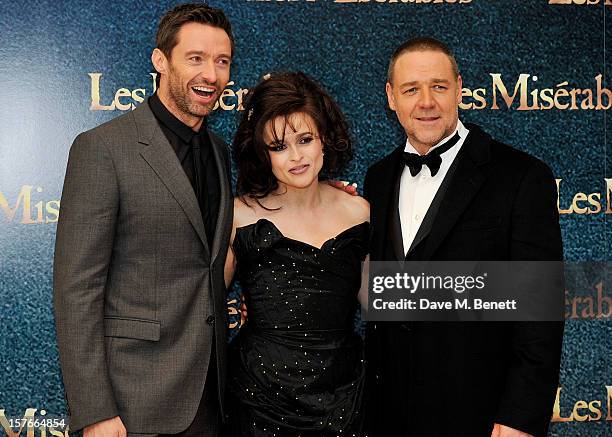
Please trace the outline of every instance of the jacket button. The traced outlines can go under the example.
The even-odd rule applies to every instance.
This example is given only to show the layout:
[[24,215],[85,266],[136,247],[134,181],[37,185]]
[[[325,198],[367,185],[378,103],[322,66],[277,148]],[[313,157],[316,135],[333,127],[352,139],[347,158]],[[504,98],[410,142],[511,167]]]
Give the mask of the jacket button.
[[209,325],[214,325],[215,319],[214,315],[209,315],[206,320],[206,323]]

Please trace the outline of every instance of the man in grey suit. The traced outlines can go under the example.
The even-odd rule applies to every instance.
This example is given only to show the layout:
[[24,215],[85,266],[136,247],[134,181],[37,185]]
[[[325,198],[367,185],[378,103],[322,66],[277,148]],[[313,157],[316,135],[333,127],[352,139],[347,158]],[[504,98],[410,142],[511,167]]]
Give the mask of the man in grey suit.
[[216,436],[223,409],[226,352],[227,313],[223,272],[233,214],[227,146],[206,128],[206,118],[229,79],[234,44],[230,24],[222,11],[203,5],[187,4],[171,9],[160,21],[152,62],[160,77],[157,93],[135,110],[78,136],[71,147],[62,197],[61,213],[58,225],[54,266],[54,302],[61,366],[71,419],[71,431],[83,429],[85,437],[120,436],[131,434],[198,436]]

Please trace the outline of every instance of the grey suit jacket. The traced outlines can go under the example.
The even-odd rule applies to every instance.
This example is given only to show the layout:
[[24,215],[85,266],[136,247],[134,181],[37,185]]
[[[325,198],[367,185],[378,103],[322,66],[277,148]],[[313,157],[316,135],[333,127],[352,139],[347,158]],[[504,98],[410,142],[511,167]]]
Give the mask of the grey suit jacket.
[[222,140],[211,134],[213,154],[220,177],[221,198],[213,244],[208,247],[202,218],[194,192],[171,146],[162,132],[148,105],[144,103],[135,110],[78,136],[71,147],[61,202],[54,261],[54,306],[61,367],[71,417],[70,428],[74,431],[96,422],[119,415],[130,433],[176,433],[185,429],[195,416],[206,379],[213,342],[216,352],[220,404],[224,396],[227,322],[227,311],[223,272],[231,228],[233,209],[229,171],[229,152]]

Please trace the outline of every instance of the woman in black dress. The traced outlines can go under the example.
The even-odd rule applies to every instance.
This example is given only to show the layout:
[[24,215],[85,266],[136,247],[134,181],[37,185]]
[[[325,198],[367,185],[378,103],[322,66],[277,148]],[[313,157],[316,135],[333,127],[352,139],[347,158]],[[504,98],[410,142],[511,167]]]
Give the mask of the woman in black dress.
[[228,387],[228,436],[361,436],[364,370],[361,339],[354,331],[354,318],[360,284],[361,264],[366,255],[369,230],[369,204],[360,197],[352,196],[321,181],[323,175],[330,175],[341,169],[352,156],[346,121],[336,103],[315,83],[302,73],[284,73],[265,80],[252,90],[234,142],[234,158],[238,167],[238,197],[235,201],[234,223],[231,246],[226,265],[226,283],[230,282],[235,272],[243,288],[248,310],[248,321],[231,345]]

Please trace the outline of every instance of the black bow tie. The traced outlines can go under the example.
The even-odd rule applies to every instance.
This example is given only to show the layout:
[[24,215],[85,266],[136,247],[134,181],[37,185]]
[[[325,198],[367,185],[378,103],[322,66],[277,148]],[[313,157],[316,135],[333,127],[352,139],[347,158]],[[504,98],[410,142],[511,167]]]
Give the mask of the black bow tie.
[[430,170],[432,176],[435,176],[439,170],[442,160],[441,155],[447,151],[457,143],[461,139],[457,131],[454,136],[445,143],[438,147],[432,150],[427,155],[421,155],[413,153],[403,152],[403,158],[407,167],[408,165],[410,173],[414,178],[421,170],[423,165],[427,165]]

